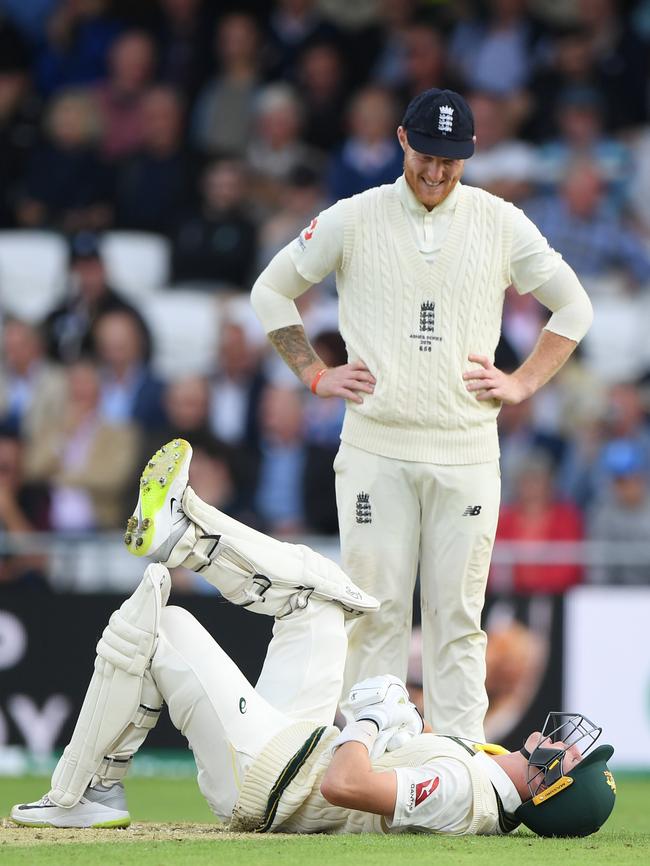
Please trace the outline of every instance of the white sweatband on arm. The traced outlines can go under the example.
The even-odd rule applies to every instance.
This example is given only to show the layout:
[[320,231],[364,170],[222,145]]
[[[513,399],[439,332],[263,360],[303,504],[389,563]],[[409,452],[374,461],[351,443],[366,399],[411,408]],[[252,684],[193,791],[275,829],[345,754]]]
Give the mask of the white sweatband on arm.
[[532,292],[536,299],[551,311],[552,315],[546,324],[544,329],[578,342],[585,336],[593,320],[593,309],[589,297],[571,267],[562,260],[554,276]]
[[299,274],[292,260],[287,246],[277,253],[255,282],[251,292],[251,303],[266,333],[293,325],[304,325],[293,300],[308,290],[312,284]]
[[342,745],[347,742],[358,742],[365,746],[370,756],[374,744],[379,732],[377,725],[373,722],[368,720],[349,722],[333,743],[331,749],[332,755]]

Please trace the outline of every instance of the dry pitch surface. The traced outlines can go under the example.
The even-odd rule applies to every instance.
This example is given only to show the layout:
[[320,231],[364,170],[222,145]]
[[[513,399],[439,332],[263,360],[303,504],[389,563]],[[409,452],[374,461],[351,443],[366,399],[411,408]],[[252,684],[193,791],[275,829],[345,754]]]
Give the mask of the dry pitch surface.
[[[128,828],[120,830],[31,828],[20,827],[4,817],[0,823],[0,845],[33,846],[78,843],[88,844],[93,843],[115,844],[157,841],[161,842],[178,841],[219,841],[250,838],[249,834],[226,833],[217,826],[185,822],[179,823],[134,822]],[[271,838],[259,836],[258,838]]]

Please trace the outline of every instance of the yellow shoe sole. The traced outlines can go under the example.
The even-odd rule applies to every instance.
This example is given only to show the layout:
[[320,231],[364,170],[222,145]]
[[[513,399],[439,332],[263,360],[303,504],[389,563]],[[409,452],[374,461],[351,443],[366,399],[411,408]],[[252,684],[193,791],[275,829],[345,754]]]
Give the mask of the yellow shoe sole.
[[65,827],[59,827],[53,824],[45,822],[33,823],[21,822],[10,816],[11,821],[18,826],[28,828],[48,828],[57,830],[60,829],[116,829],[129,827],[131,823],[130,818],[116,819],[112,821],[100,822],[93,824],[88,827],[75,828]]
[[133,516],[128,518],[124,542],[130,553],[136,556],[143,557],[150,553],[155,529],[155,520],[165,503],[171,486],[186,463],[186,457],[192,453],[192,448],[186,440],[178,438],[173,440],[160,448],[147,463],[140,478],[140,490],[138,503]]

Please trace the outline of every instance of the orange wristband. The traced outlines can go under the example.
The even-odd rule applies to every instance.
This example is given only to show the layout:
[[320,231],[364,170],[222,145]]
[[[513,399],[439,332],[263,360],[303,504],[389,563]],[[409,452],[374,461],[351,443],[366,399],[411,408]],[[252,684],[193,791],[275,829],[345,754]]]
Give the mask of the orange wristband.
[[329,368],[325,367],[317,372],[313,378],[310,387],[311,392],[315,395],[317,394],[316,388],[320,380],[324,374]]

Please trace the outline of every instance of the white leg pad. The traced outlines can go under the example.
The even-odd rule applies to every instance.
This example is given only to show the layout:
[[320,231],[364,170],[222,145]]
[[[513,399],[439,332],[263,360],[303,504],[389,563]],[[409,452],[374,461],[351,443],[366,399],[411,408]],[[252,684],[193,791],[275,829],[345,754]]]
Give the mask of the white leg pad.
[[105,756],[101,762],[90,784],[94,786],[98,783],[108,786],[122,780],[126,775],[129,769],[133,758],[144,741],[150,730],[154,728],[160,717],[163,705],[163,699],[151,675],[150,670],[146,670],[143,677],[139,703],[135,716],[114,745],[111,753]]
[[[147,711],[148,703],[141,707],[144,677],[156,645],[161,611],[168,599],[171,584],[168,570],[159,563],[147,566],[143,579],[132,595],[113,613],[98,645],[94,671],[71,739],[55,769],[49,795],[53,802],[62,807],[74,807],[95,775],[101,777],[101,765],[108,760],[103,772],[109,782],[118,762],[109,770],[111,757],[125,755],[125,742],[139,746],[149,730],[143,723],[154,719]],[[149,675],[147,692],[154,705],[148,709],[159,709],[162,703]],[[131,726],[138,728],[140,733],[135,736],[129,734]],[[127,761],[119,778],[126,773]]]
[[310,596],[340,603],[347,613],[356,615],[378,609],[380,603],[353,583],[337,564],[307,547],[278,541],[249,528],[203,502],[188,486],[183,497],[183,510],[198,529],[192,551],[182,564],[206,577],[232,603],[247,607],[253,611],[281,618],[307,606]]

